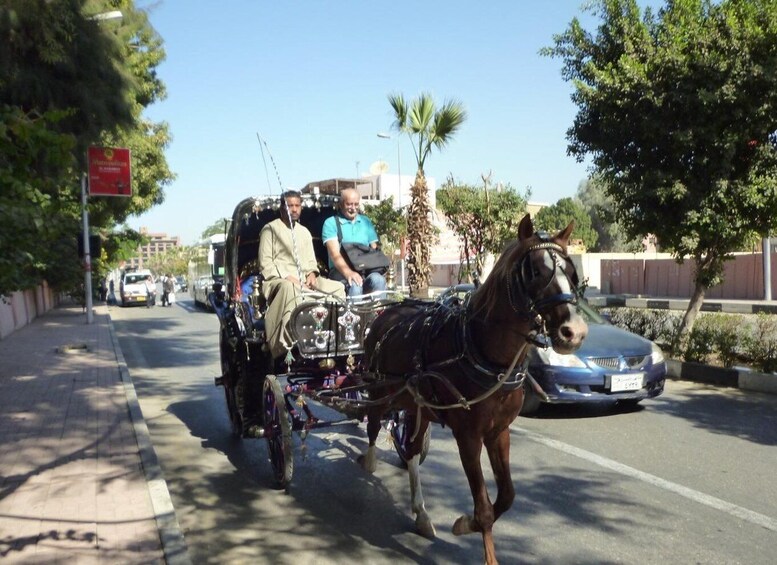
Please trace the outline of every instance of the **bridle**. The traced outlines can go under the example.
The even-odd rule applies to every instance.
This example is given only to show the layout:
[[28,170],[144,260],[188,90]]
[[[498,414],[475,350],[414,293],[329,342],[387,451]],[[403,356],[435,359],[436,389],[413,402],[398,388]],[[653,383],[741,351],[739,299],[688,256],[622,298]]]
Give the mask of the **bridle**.
[[[561,246],[551,241],[548,235],[544,232],[536,232],[541,241],[527,248],[518,260],[511,276],[508,280],[508,295],[510,304],[514,312],[521,316],[531,318],[544,318],[543,314],[555,307],[564,304],[577,304],[578,298],[576,290],[578,284],[576,270],[572,261]],[[537,276],[532,266],[532,252],[541,251],[549,254],[554,268],[544,285],[530,293],[530,286],[537,286],[536,280]],[[557,279],[559,271],[566,279],[573,292],[562,292],[536,300],[533,296],[541,295]]]

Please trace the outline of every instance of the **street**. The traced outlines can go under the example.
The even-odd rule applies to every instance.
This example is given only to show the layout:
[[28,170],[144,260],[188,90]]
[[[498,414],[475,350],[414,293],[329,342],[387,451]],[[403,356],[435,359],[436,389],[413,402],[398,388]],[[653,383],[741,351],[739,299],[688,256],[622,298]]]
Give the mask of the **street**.
[[[481,536],[454,537],[449,530],[459,514],[472,512],[472,501],[449,429],[434,427],[430,454],[421,468],[426,506],[437,529],[438,538],[432,542],[414,534],[406,474],[392,448],[380,438],[379,468],[373,476],[364,473],[355,460],[367,445],[364,426],[348,425],[314,431],[303,444],[295,434],[295,470],[289,494],[274,489],[265,440],[240,440],[231,438],[222,389],[212,384],[220,372],[218,353],[218,322],[215,315],[195,307],[183,293],[172,307],[109,308],[193,563],[375,563],[482,563]],[[517,494],[513,508],[497,522],[494,532],[500,563],[665,563],[745,564],[772,563],[777,545],[777,490],[771,477],[777,464],[777,396],[679,381],[668,381],[665,394],[628,412],[608,408],[546,407],[534,418],[519,417],[513,424],[512,468]],[[484,454],[483,461],[488,479],[492,475]]]

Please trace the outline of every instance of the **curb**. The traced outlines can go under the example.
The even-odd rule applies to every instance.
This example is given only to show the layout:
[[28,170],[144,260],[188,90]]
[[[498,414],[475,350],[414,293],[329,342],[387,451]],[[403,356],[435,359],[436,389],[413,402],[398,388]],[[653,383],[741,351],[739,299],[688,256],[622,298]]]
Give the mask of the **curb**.
[[154,449],[147,426],[143,417],[134,386],[116,334],[110,313],[108,313],[108,325],[114,350],[117,360],[120,379],[123,383],[128,405],[128,408],[140,454],[141,462],[146,480],[163,551],[165,562],[170,565],[192,565],[184,537],[177,519],[171,497]]
[[[667,298],[661,299],[642,297],[597,295],[585,297],[590,304],[599,307],[628,307],[684,311],[688,308],[689,299],[677,298],[678,299]],[[720,301],[705,299],[700,311],[745,314],[753,314],[764,313],[777,314],[777,304],[771,303],[754,303],[750,301]]]
[[743,368],[725,368],[689,362],[683,362],[672,359],[666,359],[667,377],[719,386],[723,386],[758,392],[777,394],[777,375],[760,373]]

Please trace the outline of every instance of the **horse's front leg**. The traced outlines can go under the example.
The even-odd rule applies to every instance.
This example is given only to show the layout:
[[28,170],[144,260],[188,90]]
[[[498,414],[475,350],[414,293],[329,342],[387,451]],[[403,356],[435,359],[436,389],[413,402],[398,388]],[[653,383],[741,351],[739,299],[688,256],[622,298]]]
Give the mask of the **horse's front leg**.
[[494,508],[490,500],[483,475],[480,459],[483,443],[482,437],[475,437],[467,436],[467,432],[472,430],[461,430],[456,436],[461,461],[469,483],[474,505],[474,515],[462,515],[455,522],[452,531],[454,535],[462,535],[479,531],[483,537],[484,561],[487,565],[497,565],[492,530],[494,519]]
[[515,491],[511,476],[509,464],[510,438],[510,432],[509,427],[503,430],[495,437],[486,439],[485,443],[490,462],[494,475],[497,487],[497,496],[493,506],[494,508],[494,521],[498,520],[500,516],[512,506],[515,496]]
[[381,429],[381,421],[382,411],[368,410],[367,415],[368,448],[365,453],[358,458],[358,461],[366,472],[371,474],[375,472],[377,465],[376,441]]
[[416,515],[415,524],[417,532],[424,537],[428,539],[432,539],[436,538],[436,531],[432,522],[426,510],[420,480],[420,456],[423,446],[423,439],[429,424],[428,420],[422,418],[415,437],[409,448],[409,452],[413,455],[407,463],[411,495],[411,510]]

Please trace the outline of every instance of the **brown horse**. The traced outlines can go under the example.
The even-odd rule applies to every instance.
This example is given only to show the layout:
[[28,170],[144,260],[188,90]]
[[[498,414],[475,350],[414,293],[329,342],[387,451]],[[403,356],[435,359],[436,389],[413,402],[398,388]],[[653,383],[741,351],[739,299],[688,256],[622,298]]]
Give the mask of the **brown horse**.
[[[511,507],[515,494],[509,468],[510,426],[523,405],[526,354],[531,344],[539,344],[537,336],[543,333],[558,353],[567,354],[577,350],[587,333],[587,326],[576,310],[576,271],[566,252],[573,223],[553,237],[535,232],[528,214],[520,222],[517,240],[508,245],[485,282],[465,299],[453,297],[432,303],[407,301],[386,310],[373,322],[365,344],[366,379],[375,381],[370,393],[373,404],[368,410],[369,446],[361,462],[370,473],[375,470],[375,443],[381,427],[380,418],[390,409],[404,409],[415,415],[416,429],[408,451],[412,509],[419,534],[432,538],[437,534],[424,507],[419,477],[419,455],[429,421],[449,426],[455,438],[474,502],[474,514],[460,516],[452,527],[455,535],[477,532],[482,534],[486,564],[497,563],[491,529],[496,519]],[[492,505],[484,480],[480,457],[485,444],[498,489],[496,500]]]

